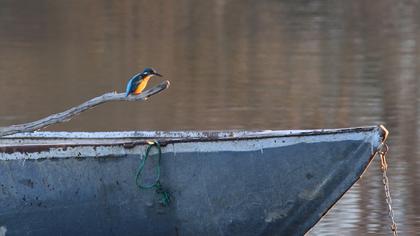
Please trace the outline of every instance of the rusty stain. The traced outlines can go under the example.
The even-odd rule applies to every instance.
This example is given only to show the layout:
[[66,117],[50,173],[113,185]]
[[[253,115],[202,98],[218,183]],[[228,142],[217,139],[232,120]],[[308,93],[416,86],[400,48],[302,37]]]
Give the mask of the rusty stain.
[[46,145],[26,145],[24,146],[8,146],[0,147],[0,152],[6,153],[7,154],[11,154],[17,152],[26,152],[30,153],[37,152],[49,151],[50,150],[50,146]]

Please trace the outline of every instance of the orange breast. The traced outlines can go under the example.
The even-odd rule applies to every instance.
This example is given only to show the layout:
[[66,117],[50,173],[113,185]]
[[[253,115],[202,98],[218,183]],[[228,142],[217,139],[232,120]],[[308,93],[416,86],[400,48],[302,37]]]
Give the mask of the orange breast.
[[146,87],[148,82],[151,77],[150,75],[146,77],[140,82],[140,83],[137,87],[135,91],[134,90],[134,94],[136,94],[136,95],[141,93],[145,88]]

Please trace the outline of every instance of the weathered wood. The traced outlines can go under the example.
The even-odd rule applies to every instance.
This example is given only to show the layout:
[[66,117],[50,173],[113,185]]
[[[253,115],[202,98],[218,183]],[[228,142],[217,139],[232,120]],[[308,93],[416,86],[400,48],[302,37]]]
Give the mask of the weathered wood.
[[100,96],[96,97],[81,104],[77,106],[60,113],[53,114],[49,116],[39,120],[27,123],[9,126],[0,128],[0,137],[13,134],[24,132],[30,132],[35,131],[53,124],[69,121],[70,119],[84,111],[92,108],[103,103],[113,101],[134,101],[145,100],[149,97],[158,93],[168,88],[170,84],[169,81],[165,81],[145,91],[138,95],[131,95],[126,98],[125,93],[118,93],[114,92],[106,93]]

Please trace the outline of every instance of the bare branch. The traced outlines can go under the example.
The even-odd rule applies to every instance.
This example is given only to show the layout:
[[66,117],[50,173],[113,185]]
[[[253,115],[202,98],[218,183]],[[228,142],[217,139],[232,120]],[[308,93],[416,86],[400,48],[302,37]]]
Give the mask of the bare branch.
[[69,121],[75,116],[86,110],[90,109],[96,106],[106,102],[115,101],[134,101],[145,100],[149,97],[154,95],[168,88],[170,84],[169,81],[165,81],[145,91],[138,95],[131,95],[126,97],[124,93],[118,93],[114,92],[106,93],[100,96],[94,98],[83,103],[78,106],[69,109],[63,112],[54,114],[39,120],[27,123],[9,126],[7,127],[0,127],[0,137],[14,134],[24,132],[30,132],[35,131],[53,124]]

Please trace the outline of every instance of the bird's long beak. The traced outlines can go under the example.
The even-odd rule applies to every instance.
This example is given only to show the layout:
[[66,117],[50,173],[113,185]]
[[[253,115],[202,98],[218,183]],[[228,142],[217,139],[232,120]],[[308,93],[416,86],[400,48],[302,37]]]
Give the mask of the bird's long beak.
[[154,73],[154,75],[161,77],[162,77],[164,76],[158,73]]

